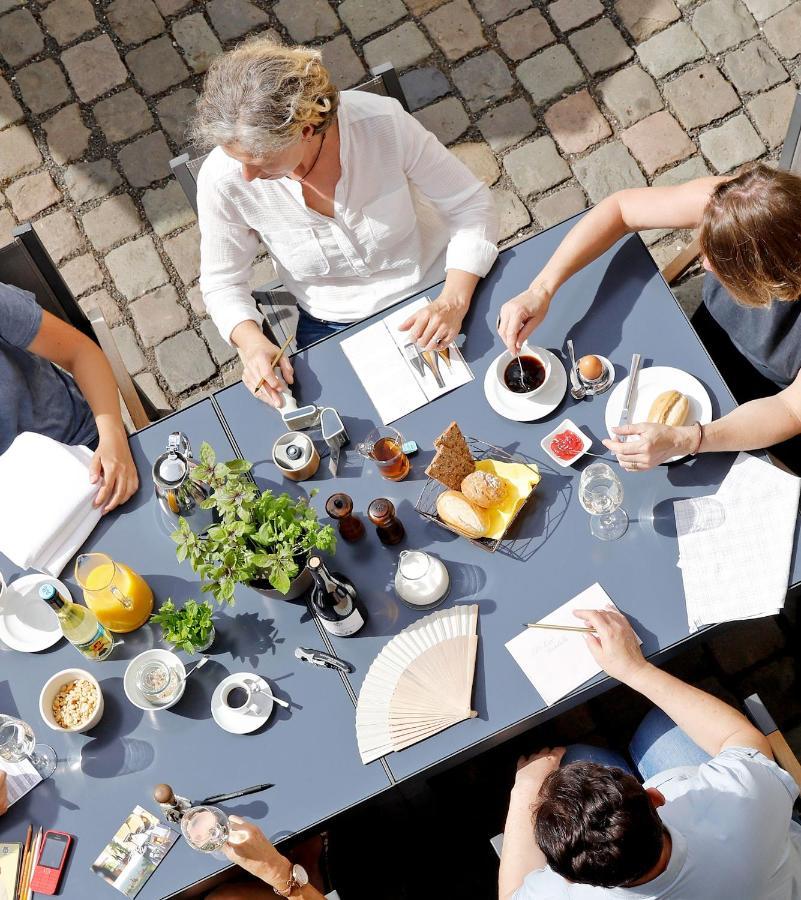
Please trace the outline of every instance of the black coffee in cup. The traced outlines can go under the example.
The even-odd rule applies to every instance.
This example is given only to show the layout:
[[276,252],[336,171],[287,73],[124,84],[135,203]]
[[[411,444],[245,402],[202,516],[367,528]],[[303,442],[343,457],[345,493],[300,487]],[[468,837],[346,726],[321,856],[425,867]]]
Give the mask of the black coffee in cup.
[[509,362],[504,372],[504,383],[509,390],[515,393],[528,393],[534,391],[542,385],[545,379],[545,368],[538,358],[528,355],[521,355]]
[[235,686],[229,690],[225,697],[225,704],[232,709],[240,709],[245,706],[248,700],[248,691],[244,688],[239,686]]

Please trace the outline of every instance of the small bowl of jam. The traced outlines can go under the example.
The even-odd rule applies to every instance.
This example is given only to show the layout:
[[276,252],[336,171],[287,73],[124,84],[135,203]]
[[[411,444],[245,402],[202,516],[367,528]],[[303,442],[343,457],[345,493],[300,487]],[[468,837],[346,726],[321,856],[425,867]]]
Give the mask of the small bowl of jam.
[[541,348],[530,346],[524,343],[518,356],[511,355],[507,350],[496,361],[496,376],[500,385],[504,390],[522,398],[533,397],[543,389],[549,380],[551,364],[547,352]]
[[541,447],[552,460],[562,467],[566,467],[573,464],[587,452],[592,444],[592,440],[571,420],[566,418],[551,432],[541,441]]

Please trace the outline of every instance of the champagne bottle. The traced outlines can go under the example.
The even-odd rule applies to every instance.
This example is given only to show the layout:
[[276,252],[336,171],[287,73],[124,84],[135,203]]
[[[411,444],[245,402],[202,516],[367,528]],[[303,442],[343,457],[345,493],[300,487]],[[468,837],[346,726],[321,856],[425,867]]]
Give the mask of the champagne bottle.
[[353,636],[364,626],[368,618],[366,609],[361,601],[353,584],[340,573],[329,573],[321,557],[313,553],[308,558],[307,567],[314,580],[311,596],[312,609],[326,630],[333,635],[340,637]]
[[49,583],[41,586],[39,592],[40,597],[56,612],[63,635],[89,660],[102,660],[108,657],[113,648],[113,639],[109,631],[97,619],[94,613],[86,607],[76,604],[60,594],[54,585]]

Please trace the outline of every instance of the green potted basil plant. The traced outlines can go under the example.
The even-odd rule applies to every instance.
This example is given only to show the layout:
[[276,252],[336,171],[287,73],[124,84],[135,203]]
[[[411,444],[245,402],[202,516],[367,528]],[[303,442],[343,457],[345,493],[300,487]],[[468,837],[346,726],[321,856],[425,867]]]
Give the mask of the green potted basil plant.
[[180,649],[190,654],[207,650],[215,639],[215,629],[212,619],[214,608],[208,601],[198,602],[193,599],[188,600],[182,608],[176,608],[170,597],[161,606],[157,612],[151,616],[150,622],[160,625],[163,639],[176,649]]
[[200,464],[192,470],[191,478],[211,486],[212,493],[201,505],[215,512],[217,521],[202,535],[195,534],[183,517],[172,537],[177,545],[178,561],[187,560],[203,581],[202,590],[211,593],[219,603],[233,603],[236,583],[245,583],[271,596],[294,600],[310,586],[310,578],[305,568],[307,555],[312,549],[334,553],[336,541],[334,527],[319,522],[315,511],[304,498],[295,499],[286,493],[276,494],[269,490],[261,491],[248,475],[253,464],[245,460],[218,462],[211,446],[204,442],[200,451]]

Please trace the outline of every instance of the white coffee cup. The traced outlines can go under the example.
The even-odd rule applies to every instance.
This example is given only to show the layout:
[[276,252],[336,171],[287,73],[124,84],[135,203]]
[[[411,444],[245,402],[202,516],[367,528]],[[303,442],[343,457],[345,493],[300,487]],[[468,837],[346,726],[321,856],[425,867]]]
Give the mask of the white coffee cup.
[[[221,697],[222,704],[228,709],[234,712],[245,714],[256,711],[256,703],[253,696],[259,691],[259,687],[248,681],[243,681],[237,682],[233,682],[226,686]],[[240,691],[244,693],[238,694],[236,699],[242,699],[242,703],[236,704],[231,696],[234,691]]]
[[544,348],[529,345],[524,342],[519,353],[521,358],[528,356],[534,358],[544,367],[544,378],[541,384],[532,391],[524,392],[517,392],[510,390],[506,384],[504,376],[508,367],[512,362],[517,366],[516,357],[507,350],[498,357],[495,363],[495,375],[502,392],[511,397],[526,399],[534,397],[548,385],[551,373],[551,366],[549,354]]

